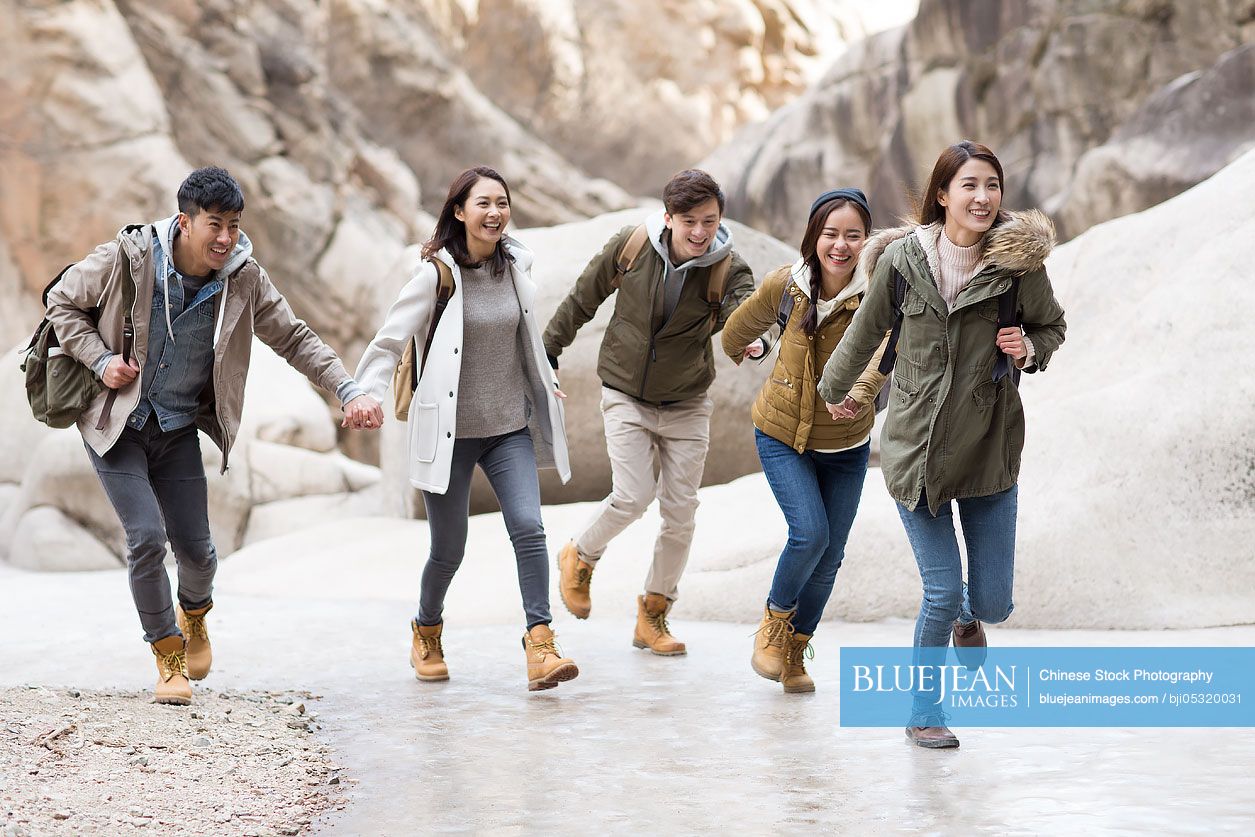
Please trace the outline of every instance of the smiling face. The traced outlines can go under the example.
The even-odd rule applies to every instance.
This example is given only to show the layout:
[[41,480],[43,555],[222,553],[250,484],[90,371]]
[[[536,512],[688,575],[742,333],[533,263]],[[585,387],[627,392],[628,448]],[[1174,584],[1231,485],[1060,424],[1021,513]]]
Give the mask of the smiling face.
[[844,287],[853,275],[860,254],[866,242],[867,232],[862,218],[853,205],[847,203],[829,212],[816,242],[815,251],[827,286],[835,288]]
[[713,243],[721,220],[721,213],[717,199],[712,197],[688,210],[674,214],[664,213],[665,224],[671,232],[671,246],[673,258],[677,263],[682,263],[705,254]]
[[192,216],[181,212],[178,218],[180,238],[176,245],[182,272],[187,275],[202,276],[224,269],[239,240],[241,212],[212,209],[202,209]]
[[1001,181],[995,168],[988,161],[973,158],[964,163],[958,170],[945,188],[939,190],[935,199],[945,210],[945,232],[953,243],[960,246],[969,246],[976,243],[984,233],[988,231],[996,219],[1002,200]]
[[468,251],[474,263],[491,257],[503,235],[511,214],[509,199],[504,186],[493,178],[481,177],[471,188],[463,204],[455,208],[454,216],[465,225]]

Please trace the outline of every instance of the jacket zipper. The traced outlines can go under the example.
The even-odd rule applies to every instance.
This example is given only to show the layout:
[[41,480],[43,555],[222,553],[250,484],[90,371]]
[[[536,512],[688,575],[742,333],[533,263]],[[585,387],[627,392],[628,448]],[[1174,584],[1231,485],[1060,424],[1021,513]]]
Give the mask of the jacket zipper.
[[[660,277],[655,279],[652,285],[648,308],[647,327],[649,331],[648,357],[643,365],[644,366],[638,398],[643,401],[645,397],[645,390],[651,363],[656,362],[656,335],[653,329],[652,317],[658,286],[661,282]],[[665,277],[665,263],[662,267],[662,276]]]

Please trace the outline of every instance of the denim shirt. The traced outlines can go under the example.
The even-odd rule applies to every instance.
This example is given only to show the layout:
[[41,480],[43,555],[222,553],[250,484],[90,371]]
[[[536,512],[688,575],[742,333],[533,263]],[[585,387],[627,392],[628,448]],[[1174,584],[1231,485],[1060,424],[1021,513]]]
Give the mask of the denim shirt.
[[[162,431],[167,432],[193,424],[200,406],[200,395],[209,381],[213,367],[213,342],[215,311],[214,299],[223,289],[222,279],[214,275],[186,305],[182,277],[165,257],[159,235],[153,240],[153,261],[158,271],[154,285],[146,361],[142,376],[140,402],[128,419],[128,425],[139,430],[154,413]],[[169,279],[170,311],[174,340],[169,339],[165,313],[165,292],[161,273],[168,270]]]

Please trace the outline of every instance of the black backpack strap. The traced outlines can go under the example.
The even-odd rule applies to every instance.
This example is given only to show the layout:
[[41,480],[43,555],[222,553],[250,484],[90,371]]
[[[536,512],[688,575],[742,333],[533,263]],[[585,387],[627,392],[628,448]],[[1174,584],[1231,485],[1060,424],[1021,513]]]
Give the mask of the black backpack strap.
[[[998,329],[1020,326],[1020,320],[1018,310],[1018,294],[1021,277],[1017,275],[1012,278],[1010,287],[998,296]],[[1018,385],[1020,370],[1014,366],[1010,358],[1004,353],[995,347],[997,355],[993,368],[992,379],[995,383],[1010,375],[1013,383]]]
[[894,300],[896,315],[885,350],[877,370],[882,374],[889,375],[895,366],[897,353],[896,346],[898,341],[903,320],[903,310],[907,288],[907,281],[895,265],[892,274],[894,285]]
[[782,335],[791,316],[795,304],[795,299],[793,295],[794,281],[790,280],[785,287],[778,305],[777,313],[775,321],[781,332]]

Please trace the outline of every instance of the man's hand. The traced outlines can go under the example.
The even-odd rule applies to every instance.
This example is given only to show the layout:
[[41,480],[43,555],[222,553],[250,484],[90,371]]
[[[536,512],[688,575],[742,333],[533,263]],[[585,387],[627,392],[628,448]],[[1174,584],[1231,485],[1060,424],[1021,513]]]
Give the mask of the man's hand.
[[997,330],[996,345],[1000,351],[1018,361],[1024,359],[1027,355],[1027,349],[1021,328],[1013,326]]
[[755,340],[744,349],[743,354],[743,359],[748,359],[761,357],[764,353],[764,345],[762,339],[760,338]]
[[561,389],[555,374],[554,380],[555,396],[562,400],[566,400],[567,396]]
[[870,405],[865,405],[858,403],[852,396],[848,395],[838,404],[826,403],[826,407],[834,420],[854,419],[863,413]]
[[134,381],[140,370],[137,362],[133,359],[128,362],[123,360],[122,356],[118,354],[113,356],[107,365],[102,377],[105,386],[115,390],[120,389]]
[[343,408],[345,415],[341,425],[342,428],[361,429],[373,430],[382,427],[384,416],[381,404],[369,395],[361,395],[345,404]]

